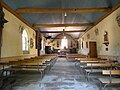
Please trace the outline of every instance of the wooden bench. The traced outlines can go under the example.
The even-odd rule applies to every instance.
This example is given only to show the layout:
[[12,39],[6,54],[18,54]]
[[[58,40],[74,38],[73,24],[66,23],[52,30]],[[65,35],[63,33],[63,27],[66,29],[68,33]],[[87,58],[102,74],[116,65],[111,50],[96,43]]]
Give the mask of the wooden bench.
[[106,69],[107,67],[107,69],[116,67],[120,66],[120,64],[119,63],[115,63],[107,62],[108,63],[104,62],[105,63],[101,62],[103,63],[99,62],[101,63],[86,63],[86,65],[81,65],[80,68],[80,72],[83,73],[84,73],[85,70],[85,75],[88,81],[89,79],[89,75],[93,73],[101,73],[102,71],[100,70]]
[[[21,71],[26,70],[31,71],[31,70],[35,71],[39,71],[41,74],[41,76],[43,76],[45,72],[46,66],[46,64],[44,64],[46,60],[49,60],[47,59],[40,59],[42,60],[36,59],[27,59],[23,60],[15,61],[10,61],[9,64],[11,67],[6,69],[5,71],[7,72],[10,71],[10,72],[13,71],[18,71],[23,70]],[[44,66],[44,67],[43,68],[43,66]]]
[[10,72],[10,73],[18,71],[24,71],[22,70],[27,71],[37,71],[41,73],[41,79],[43,77],[45,68],[41,68],[41,65],[43,65],[42,62],[36,61],[28,61],[24,60],[26,61],[22,60],[24,61],[10,61],[9,63],[10,67],[5,69],[6,75],[7,77],[7,73]]
[[77,58],[75,59],[79,61],[84,60],[88,60],[86,61],[91,60],[89,61],[94,60],[98,60],[98,58]]
[[75,68],[77,65],[81,65],[82,64],[81,61],[84,62],[88,61],[92,62],[97,61],[97,58],[76,58]]
[[[7,74],[7,72],[19,71],[20,70],[24,70],[31,71],[31,70],[35,71],[39,71],[42,75],[43,77],[43,73],[48,72],[49,69],[50,71],[51,65],[52,67],[55,62],[57,58],[57,55],[55,54],[50,55],[52,54],[49,55],[44,55],[37,57],[36,56],[34,57],[21,59],[13,61],[10,60],[9,62],[0,62],[0,66],[2,66],[2,68],[1,68],[3,72],[6,72],[6,76]],[[4,67],[8,66],[7,67],[7,68]],[[2,76],[3,74],[4,73],[1,74]]]
[[109,85],[116,84],[120,84],[120,78],[112,77],[114,75],[120,75],[120,70],[103,70],[102,73],[104,75],[109,75],[109,77],[107,78],[98,78],[100,82],[100,90],[102,90],[102,84],[104,84],[103,90],[104,89],[105,90],[105,88]]
[[[93,69],[91,68],[96,68],[100,66],[101,67],[110,67],[110,64],[108,63],[106,64],[107,61],[105,60],[98,60],[100,59],[96,60],[89,59],[88,61],[86,60],[80,60],[79,63],[79,69],[81,73],[83,70],[84,69],[89,68]],[[108,66],[108,64],[109,64],[109,65]]]
[[72,59],[81,58],[85,58],[86,56],[87,55],[77,54],[67,54],[67,60]]

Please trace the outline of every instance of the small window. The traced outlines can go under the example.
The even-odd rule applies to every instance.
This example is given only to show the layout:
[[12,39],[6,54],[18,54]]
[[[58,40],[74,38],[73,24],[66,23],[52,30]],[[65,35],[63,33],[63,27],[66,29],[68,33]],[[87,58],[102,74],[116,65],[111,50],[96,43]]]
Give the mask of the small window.
[[23,30],[22,35],[22,46],[23,54],[28,54],[29,52],[29,47],[28,40],[28,36],[26,30]]

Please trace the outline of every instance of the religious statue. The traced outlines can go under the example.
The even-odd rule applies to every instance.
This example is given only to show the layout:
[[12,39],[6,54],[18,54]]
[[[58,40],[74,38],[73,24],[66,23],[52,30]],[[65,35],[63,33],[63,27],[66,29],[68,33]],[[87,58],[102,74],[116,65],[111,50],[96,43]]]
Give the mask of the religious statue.
[[2,6],[0,4],[0,27],[3,28],[4,27],[4,23],[7,23],[8,21],[4,19],[4,15],[6,14],[4,14]]

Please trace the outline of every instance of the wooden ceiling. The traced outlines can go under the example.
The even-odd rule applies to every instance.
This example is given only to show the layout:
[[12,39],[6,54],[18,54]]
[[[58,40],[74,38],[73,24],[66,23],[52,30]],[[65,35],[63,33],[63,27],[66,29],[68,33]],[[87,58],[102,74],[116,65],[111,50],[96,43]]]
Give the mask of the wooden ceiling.
[[[119,7],[120,5],[120,0],[68,0],[45,0],[1,0],[3,1],[2,5],[16,16],[21,19],[24,23],[28,25],[32,28],[36,30],[39,30],[47,36],[48,35],[51,33],[53,33],[53,38],[59,34],[63,32],[63,28],[64,30],[64,32],[69,34],[70,35],[74,38],[79,38],[80,34],[81,35],[87,30],[95,25],[103,19],[113,11],[116,6]],[[73,35],[72,33],[78,33]],[[66,17],[65,15],[66,13]]]

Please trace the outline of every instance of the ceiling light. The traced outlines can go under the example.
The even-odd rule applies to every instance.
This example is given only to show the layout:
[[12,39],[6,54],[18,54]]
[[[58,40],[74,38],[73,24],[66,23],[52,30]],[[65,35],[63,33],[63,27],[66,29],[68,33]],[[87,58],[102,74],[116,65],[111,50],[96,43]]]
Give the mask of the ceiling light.
[[64,39],[66,39],[66,36],[64,36]]
[[67,14],[66,11],[64,15],[66,18]]

